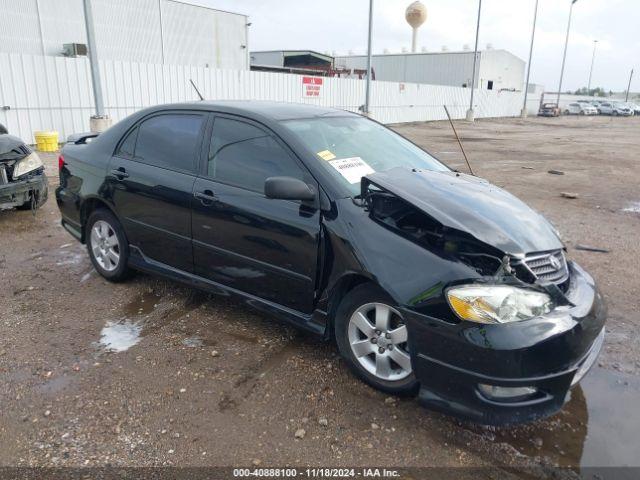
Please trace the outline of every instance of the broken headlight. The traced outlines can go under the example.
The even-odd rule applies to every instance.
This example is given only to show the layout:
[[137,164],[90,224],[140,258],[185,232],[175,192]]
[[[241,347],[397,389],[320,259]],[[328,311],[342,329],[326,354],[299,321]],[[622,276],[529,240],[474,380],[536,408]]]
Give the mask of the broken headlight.
[[14,167],[13,173],[13,177],[16,178],[26,174],[43,167],[43,163],[35,151],[30,154],[16,163]]
[[447,299],[452,309],[461,319],[481,323],[506,323],[528,319],[545,314],[552,310],[555,306],[550,296],[544,293],[522,288],[505,285],[469,285],[465,286],[454,287],[447,290]]

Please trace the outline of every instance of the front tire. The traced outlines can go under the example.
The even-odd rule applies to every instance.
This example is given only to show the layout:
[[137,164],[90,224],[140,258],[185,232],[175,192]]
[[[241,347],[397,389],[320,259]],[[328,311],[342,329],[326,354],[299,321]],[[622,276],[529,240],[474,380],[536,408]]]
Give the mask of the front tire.
[[373,387],[390,394],[401,395],[415,394],[418,384],[414,374],[408,348],[408,332],[402,316],[389,296],[377,286],[370,284],[364,284],[356,287],[344,297],[337,310],[335,321],[335,336],[340,353],[358,377]]
[[121,225],[115,216],[109,211],[105,209],[98,209],[91,214],[86,225],[86,243],[91,262],[100,275],[111,282],[119,282],[128,278],[131,272],[127,265],[129,256],[128,242]]

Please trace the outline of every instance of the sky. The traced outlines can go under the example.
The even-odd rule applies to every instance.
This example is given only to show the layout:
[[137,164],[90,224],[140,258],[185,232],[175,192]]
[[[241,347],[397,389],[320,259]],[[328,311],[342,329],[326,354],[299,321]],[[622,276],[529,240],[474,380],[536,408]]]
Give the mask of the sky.
[[[366,52],[368,13],[369,0],[189,0],[193,3],[250,15],[249,44],[251,50],[307,49],[345,55],[350,51],[361,54]],[[598,39],[592,83],[592,87],[602,87],[606,90],[621,91],[626,90],[631,68],[637,68],[631,90],[640,91],[640,0],[578,0],[574,7],[563,87],[563,91],[587,86],[594,43]],[[535,0],[483,0],[480,28],[479,49],[491,43],[493,48],[509,50],[524,60],[528,59]],[[428,19],[419,31],[418,48],[425,47],[430,51],[440,51],[444,45],[451,51],[474,45],[478,0],[421,0],[428,10]],[[544,85],[547,91],[557,90],[571,0],[540,0],[530,82]],[[410,48],[411,31],[404,18],[404,12],[410,0],[374,0],[374,23],[373,52],[381,54],[385,48],[392,52],[400,52],[403,47]]]

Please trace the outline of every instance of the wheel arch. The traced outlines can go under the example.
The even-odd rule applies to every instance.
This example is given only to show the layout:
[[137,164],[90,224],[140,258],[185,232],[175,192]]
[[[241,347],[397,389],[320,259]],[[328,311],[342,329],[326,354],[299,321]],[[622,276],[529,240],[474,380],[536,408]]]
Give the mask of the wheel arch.
[[89,217],[95,210],[103,208],[111,212],[122,225],[119,217],[111,205],[102,198],[98,196],[91,196],[84,199],[80,207],[81,238],[81,243],[86,243],[86,223]]
[[340,304],[346,295],[358,286],[366,283],[370,283],[382,288],[373,278],[363,273],[357,272],[346,273],[337,280],[330,289],[328,295],[327,318],[328,320],[324,338],[328,339],[333,337],[334,325],[337,310]]

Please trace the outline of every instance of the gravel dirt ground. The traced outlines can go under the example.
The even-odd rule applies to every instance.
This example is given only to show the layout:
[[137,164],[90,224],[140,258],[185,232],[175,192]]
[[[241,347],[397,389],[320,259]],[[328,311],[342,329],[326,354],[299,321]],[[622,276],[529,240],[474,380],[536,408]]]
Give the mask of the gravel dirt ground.
[[[566,118],[552,119],[506,119],[456,123],[476,174],[510,191],[547,216],[562,231],[570,256],[595,276],[609,304],[608,336],[598,365],[575,391],[567,407],[553,418],[517,428],[491,429],[468,424],[422,409],[415,400],[390,398],[355,380],[337,354],[336,347],[300,333],[229,298],[212,296],[142,274],[123,284],[111,284],[95,274],[84,248],[62,229],[54,195],[36,215],[21,211],[0,211],[0,466],[282,466],[286,465],[486,467],[488,475],[503,479],[508,466],[569,466],[638,465],[637,442],[638,415],[633,409],[640,399],[639,291],[640,223],[640,118]],[[454,168],[466,169],[449,125],[439,122],[393,127]],[[44,155],[52,189],[57,184],[56,155]],[[608,254],[577,250],[578,244],[606,248]],[[577,193],[577,198],[562,198],[561,192]]]

